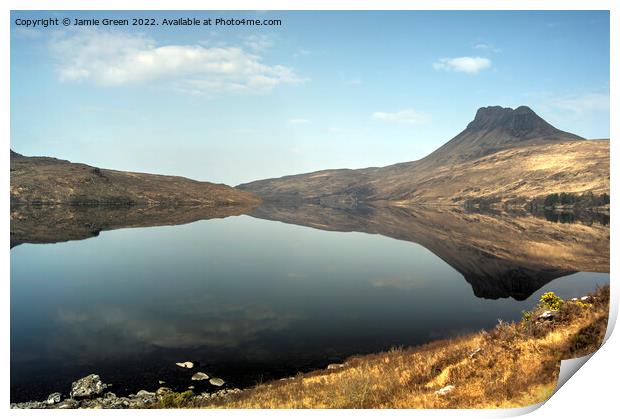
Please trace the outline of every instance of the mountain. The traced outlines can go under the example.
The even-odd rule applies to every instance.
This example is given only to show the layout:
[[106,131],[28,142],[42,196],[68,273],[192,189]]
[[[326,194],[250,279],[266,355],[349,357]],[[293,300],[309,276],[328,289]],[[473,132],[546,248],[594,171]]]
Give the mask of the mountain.
[[553,193],[569,192],[575,194],[590,192],[597,194],[609,193],[609,140],[586,140],[576,135],[559,130],[545,121],[529,108],[522,106],[515,109],[493,106],[479,109],[473,121],[460,133],[434,152],[419,160],[379,168],[326,170],[310,173],[263,180],[238,185],[239,189],[249,191],[268,201],[318,203],[334,207],[345,207],[370,202],[401,206],[416,204],[449,205],[462,205],[473,201],[497,202],[524,205]]
[[529,107],[521,106],[515,109],[493,106],[480,108],[477,112],[473,121],[468,124],[467,128],[451,140],[422,160],[421,163],[429,163],[435,166],[450,163],[452,164],[475,159],[509,148],[517,146],[550,143],[561,141],[585,140],[579,136],[556,129],[532,111]]
[[260,203],[260,199],[249,193],[224,185],[198,181],[176,176],[169,176],[102,169],[86,165],[48,157],[26,157],[11,150],[10,155],[10,205],[28,204],[43,205],[54,204],[83,205],[150,206],[185,206],[189,205],[207,207],[234,206],[254,207]]

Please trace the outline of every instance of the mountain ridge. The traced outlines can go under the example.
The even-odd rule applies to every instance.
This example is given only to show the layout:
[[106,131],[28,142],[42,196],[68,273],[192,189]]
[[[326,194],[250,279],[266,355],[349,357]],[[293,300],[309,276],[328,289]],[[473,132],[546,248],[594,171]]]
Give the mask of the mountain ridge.
[[[527,106],[520,106],[515,109],[492,106],[478,109],[475,118],[456,136],[422,159],[385,166],[359,169],[331,169],[256,181],[237,185],[239,189],[250,191],[265,200],[285,201],[292,200],[340,206],[379,201],[394,205],[424,204],[439,205],[463,205],[472,200],[519,201],[524,204],[548,193],[563,192],[583,193],[587,192],[604,193],[609,191],[609,145],[586,140],[580,136],[557,129],[543,119]],[[552,165],[545,168],[543,162],[536,160],[536,154]],[[523,165],[523,170],[515,170],[515,166]],[[563,162],[554,167],[552,162]],[[588,156],[595,158],[589,164]]]

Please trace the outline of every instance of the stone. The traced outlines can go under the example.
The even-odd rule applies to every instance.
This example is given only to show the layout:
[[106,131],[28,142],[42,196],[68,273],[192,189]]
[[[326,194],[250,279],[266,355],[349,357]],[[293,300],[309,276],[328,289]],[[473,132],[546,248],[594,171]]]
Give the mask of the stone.
[[73,399],[67,399],[59,403],[56,407],[59,409],[74,409],[79,407],[79,402]]
[[166,382],[162,380],[160,380],[157,382],[161,385],[165,384]]
[[194,390],[195,388],[195,386],[191,385],[187,387],[189,391],[190,390]]
[[216,386],[220,387],[225,384],[224,380],[220,378],[211,378],[209,381],[209,383],[215,386]]
[[61,393],[58,392],[50,394],[47,398],[45,402],[49,405],[53,405],[59,403],[61,400]]
[[446,395],[452,392],[455,388],[455,386],[453,385],[448,385],[435,392],[435,394],[442,396]]
[[200,381],[209,379],[209,377],[206,373],[202,372],[196,372],[191,378],[191,380],[196,381]]
[[588,296],[584,296],[579,299],[582,301],[587,301],[592,297]]
[[156,395],[160,397],[161,397],[166,394],[170,393],[173,391],[169,388],[167,387],[161,387],[156,390]]
[[136,395],[136,397],[151,397],[156,395],[155,393],[144,390],[139,390]]
[[553,320],[557,314],[559,312],[556,310],[546,310],[548,311],[544,311],[541,315],[538,316],[538,320],[543,320],[541,321],[549,320]]
[[341,363],[331,363],[333,364],[329,364],[327,367],[328,370],[332,369],[336,369],[341,368],[345,365]]
[[72,383],[70,395],[71,399],[77,399],[92,398],[102,394],[107,387],[100,379],[99,375],[95,374],[91,374]]
[[187,361],[183,362],[177,362],[176,365],[182,368],[192,369],[194,367],[194,363],[190,361]]
[[29,401],[29,402],[16,403],[12,403],[11,405],[11,409],[42,409],[46,407],[45,403],[33,401]]

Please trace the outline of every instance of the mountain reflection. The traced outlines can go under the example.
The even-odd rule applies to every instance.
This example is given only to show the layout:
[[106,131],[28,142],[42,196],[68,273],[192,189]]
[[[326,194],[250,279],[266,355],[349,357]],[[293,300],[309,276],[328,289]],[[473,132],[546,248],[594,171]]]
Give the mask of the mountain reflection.
[[580,271],[597,272],[609,272],[609,226],[605,224],[557,223],[523,213],[515,214],[470,212],[454,208],[398,207],[388,207],[336,208],[312,204],[286,205],[270,202],[254,210],[250,215],[258,218],[332,231],[369,233],[417,243],[430,250],[462,274],[478,297],[495,299],[511,297],[522,301],[547,283],[556,278]]
[[[609,226],[604,223],[559,223],[527,214],[479,213],[452,208],[398,207],[383,207],[335,208],[312,204],[292,205],[269,202],[249,213],[252,217],[330,231],[370,233],[417,243],[431,251],[459,272],[471,286],[476,296],[491,299],[511,297],[522,301],[551,280],[579,271],[609,272]],[[94,237],[101,231],[132,227],[141,227],[184,224],[199,220],[239,215],[239,208],[172,207],[31,207],[11,207],[11,247],[24,243],[50,243]],[[381,278],[375,286],[411,286],[401,280]]]

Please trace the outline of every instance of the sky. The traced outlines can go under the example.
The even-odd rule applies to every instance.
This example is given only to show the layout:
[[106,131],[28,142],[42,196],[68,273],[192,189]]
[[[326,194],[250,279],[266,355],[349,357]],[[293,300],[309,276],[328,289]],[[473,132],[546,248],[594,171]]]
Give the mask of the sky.
[[[609,138],[609,13],[605,11],[568,11],[342,12],[53,12],[11,12],[11,149],[25,155],[47,155],[104,168],[175,175],[233,185],[254,180],[331,168],[355,168],[380,166],[422,158],[462,131],[480,106],[498,105],[513,107],[527,105],[557,128],[589,138]],[[163,19],[192,18],[281,19],[280,26],[164,26]],[[155,19],[159,26],[74,26],[73,19]],[[25,27],[25,19],[70,18],[70,26]]]

